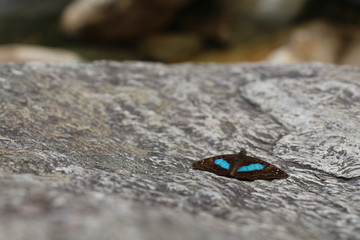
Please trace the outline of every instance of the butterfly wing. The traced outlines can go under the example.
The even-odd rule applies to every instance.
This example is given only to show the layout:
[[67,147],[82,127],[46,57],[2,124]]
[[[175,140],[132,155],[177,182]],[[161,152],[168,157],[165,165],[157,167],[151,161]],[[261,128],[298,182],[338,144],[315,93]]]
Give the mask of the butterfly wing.
[[270,180],[287,178],[289,176],[285,172],[273,165],[267,162],[254,157],[252,157],[246,156],[242,164],[235,174],[234,177],[241,180],[248,180],[252,181],[258,179]]
[[233,166],[236,155],[237,154],[229,154],[227,155],[220,155],[204,159],[196,162],[192,165],[193,169],[197,169],[214,173],[218,175],[225,176],[230,176],[230,170]]

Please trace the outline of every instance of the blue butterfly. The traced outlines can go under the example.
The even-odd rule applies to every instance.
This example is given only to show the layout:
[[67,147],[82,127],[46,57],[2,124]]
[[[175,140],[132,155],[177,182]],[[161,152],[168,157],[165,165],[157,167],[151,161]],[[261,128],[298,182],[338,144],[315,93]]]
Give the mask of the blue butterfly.
[[239,153],[235,154],[223,155],[216,156],[204,159],[193,163],[193,169],[198,169],[200,170],[212,172],[218,175],[224,176],[231,177],[242,180],[250,180],[250,181],[258,179],[270,180],[277,179],[287,178],[289,176],[285,172],[273,165],[269,163],[254,157],[247,156],[246,150],[242,149]]

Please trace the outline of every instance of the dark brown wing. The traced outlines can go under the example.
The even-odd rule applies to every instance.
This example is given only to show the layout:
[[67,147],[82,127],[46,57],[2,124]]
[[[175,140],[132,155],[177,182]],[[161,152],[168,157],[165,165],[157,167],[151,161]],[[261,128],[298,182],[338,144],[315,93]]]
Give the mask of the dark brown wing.
[[235,160],[236,154],[230,154],[226,155],[220,155],[204,159],[196,162],[192,164],[193,169],[197,169],[214,173],[218,175],[225,176],[230,176],[230,171],[219,166],[214,163],[215,160],[218,159],[223,159],[227,161],[230,165],[230,169],[232,168],[234,160]]
[[233,176],[236,178],[242,180],[248,180],[252,181],[258,179],[270,180],[287,178],[289,176],[285,172],[273,165],[267,162],[254,157],[245,156],[247,157],[244,161],[244,165],[243,163],[242,166],[247,166],[251,164],[255,164],[258,163],[263,165],[264,169],[260,170],[256,170],[247,172],[238,172]]

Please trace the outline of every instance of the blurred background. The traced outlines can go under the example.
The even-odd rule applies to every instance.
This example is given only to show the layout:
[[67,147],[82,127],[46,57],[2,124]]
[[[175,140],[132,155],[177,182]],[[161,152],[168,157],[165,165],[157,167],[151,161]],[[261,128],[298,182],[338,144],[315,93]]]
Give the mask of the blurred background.
[[290,63],[308,61],[315,61],[360,66],[360,0],[52,0],[0,0],[0,63],[29,61],[34,60],[62,62],[67,61],[88,61],[100,59],[117,60],[134,60],[157,61],[168,63],[175,63],[187,61],[198,62],[246,62],[265,61],[275,63]]

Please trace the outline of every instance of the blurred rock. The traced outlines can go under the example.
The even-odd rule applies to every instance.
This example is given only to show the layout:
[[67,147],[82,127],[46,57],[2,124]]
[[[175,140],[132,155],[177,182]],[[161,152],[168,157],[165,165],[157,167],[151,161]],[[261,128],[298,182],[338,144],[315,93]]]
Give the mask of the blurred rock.
[[239,40],[248,39],[257,35],[270,27],[275,27],[279,28],[287,24],[299,14],[308,0],[295,0],[291,1],[285,0],[277,0],[273,1],[265,0],[229,0],[225,1],[217,0],[212,1],[195,1],[186,8],[179,17],[178,23],[183,29],[192,31],[208,39],[222,43],[229,44],[237,44]]
[[59,17],[63,9],[71,0],[58,0],[54,1],[42,0],[0,0],[0,45],[3,44],[15,43],[22,44],[49,45],[54,45],[58,46],[62,44],[64,36],[60,31],[58,27]]
[[80,36],[89,38],[114,41],[119,40],[128,40],[137,38],[161,29],[169,25],[174,15],[191,0],[176,0],[172,1],[160,0],[130,0],[126,1],[122,0],[78,0],[70,4],[64,12],[62,18],[62,25],[66,33],[75,36]]
[[194,62],[216,62],[220,63],[247,62],[252,62],[261,61],[265,58],[275,49],[282,43],[284,38],[284,34],[268,34],[268,35],[251,40],[253,41],[242,42],[235,44],[229,46],[225,48],[212,49],[208,49],[197,54],[193,57],[188,60]]
[[6,45],[0,45],[0,63],[6,63],[10,62],[19,63],[31,61],[36,61],[57,62],[70,62],[81,61],[82,59],[80,56],[73,52],[61,49],[41,46],[31,45],[8,44]]
[[347,52],[341,60],[340,63],[341,64],[351,65],[356,66],[360,66],[360,41],[353,43],[348,47],[348,51]]
[[246,10],[248,13],[250,18],[264,25],[274,25],[285,24],[293,19],[300,13],[304,6],[309,0],[270,0],[272,1],[266,0],[247,0],[245,1],[240,1],[247,6]]
[[5,17],[10,17],[13,19],[34,18],[38,18],[45,15],[47,16],[52,15],[59,14],[66,4],[72,1],[70,0],[58,0],[54,1],[42,0],[0,0],[0,18]]
[[297,27],[288,34],[288,39],[286,43],[271,52],[265,59],[266,61],[274,63],[290,63],[310,61],[315,61],[339,64],[344,64],[356,66],[360,66],[360,28],[356,27],[352,27],[330,24],[323,21],[314,21],[301,26]]
[[[229,16],[230,13],[227,8],[226,4],[228,1],[222,1],[214,0],[212,1],[192,1],[187,7],[186,6],[178,17],[174,21],[174,25],[181,29],[183,29],[186,31],[191,32],[200,36],[204,39],[209,39],[213,41],[217,41],[221,43],[225,43],[229,42],[231,37],[232,32]],[[237,3],[238,5],[238,1],[233,2],[233,0],[229,0],[233,3],[232,10]]]
[[355,66],[360,66],[360,28],[356,27],[358,28],[346,28],[345,32],[346,31],[344,39],[344,52],[340,58],[339,63],[342,64],[350,65]]
[[316,21],[297,28],[291,32],[287,43],[273,51],[266,59],[267,61],[275,63],[290,63],[308,61],[317,61],[335,63],[342,46],[341,33],[334,27],[324,22]]
[[150,36],[141,41],[140,47],[144,53],[152,59],[169,63],[170,62],[175,62],[184,61],[188,59],[196,53],[202,48],[202,44],[201,40],[198,36],[194,35],[186,34],[168,34],[166,35],[156,35]]
[[222,1],[218,0],[207,1],[183,0],[170,1],[160,0],[130,0],[126,1],[120,0],[78,0],[70,4],[63,14],[62,19],[62,25],[65,32],[73,36],[80,36],[95,39],[99,39],[111,41],[139,39],[148,34],[158,34],[158,32],[166,32],[168,27],[174,27],[186,32],[191,32],[198,35],[202,38],[225,43],[236,42],[239,38],[243,38],[262,30],[262,26],[284,25],[293,19],[302,9],[307,0],[294,0],[290,2],[286,0],[278,0],[274,1],[262,0],[241,1],[235,0]]

